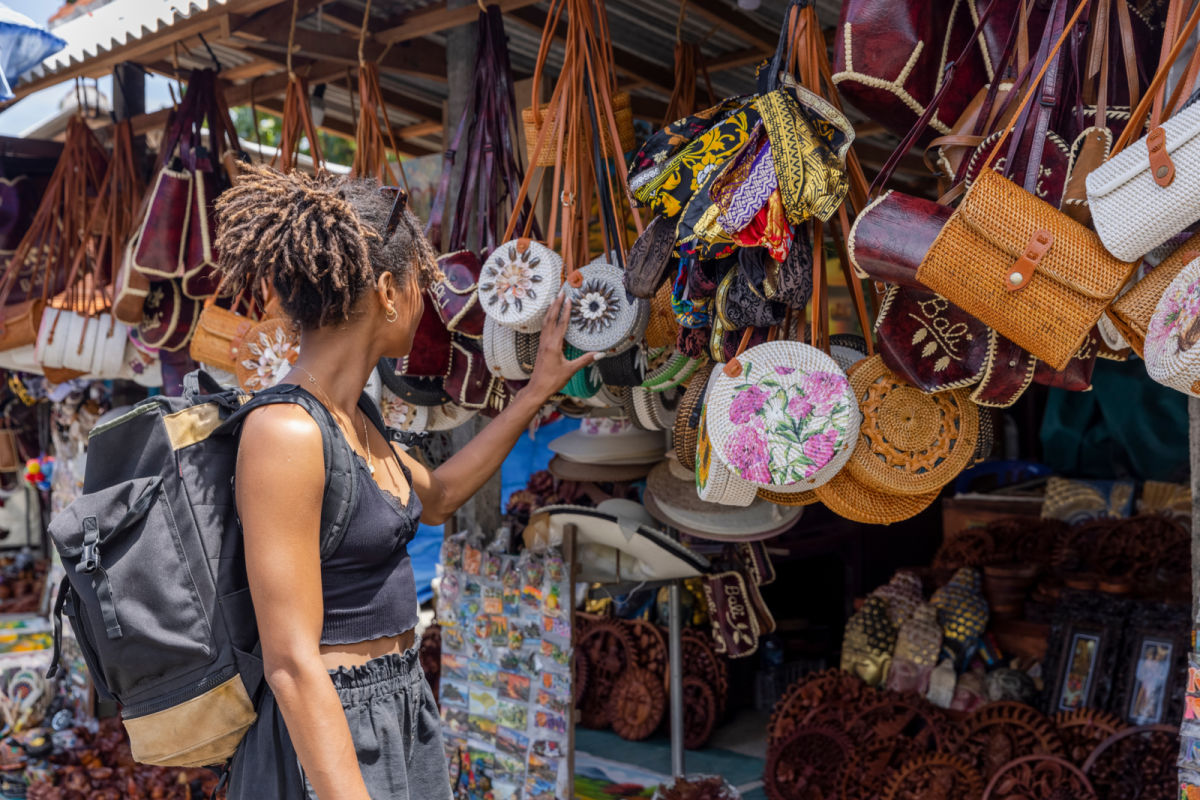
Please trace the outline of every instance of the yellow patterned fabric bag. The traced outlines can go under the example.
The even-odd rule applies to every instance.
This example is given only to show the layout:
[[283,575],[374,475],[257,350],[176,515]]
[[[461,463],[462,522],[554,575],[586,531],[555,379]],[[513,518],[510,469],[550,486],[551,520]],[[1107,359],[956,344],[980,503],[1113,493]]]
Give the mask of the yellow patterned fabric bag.
[[788,89],[780,89],[763,94],[756,102],[764,123],[772,150],[778,182],[778,187],[789,223],[799,224],[812,217],[827,221],[843,203],[849,190],[849,181],[844,161],[830,145],[830,139],[840,132],[835,124],[816,117],[827,136],[818,135],[817,128]]
[[653,213],[670,218],[677,218],[697,190],[707,185],[736,154],[740,152],[750,138],[750,133],[761,117],[752,104],[745,104],[742,108],[699,136],[677,153],[655,178],[635,191],[636,200],[649,206]]

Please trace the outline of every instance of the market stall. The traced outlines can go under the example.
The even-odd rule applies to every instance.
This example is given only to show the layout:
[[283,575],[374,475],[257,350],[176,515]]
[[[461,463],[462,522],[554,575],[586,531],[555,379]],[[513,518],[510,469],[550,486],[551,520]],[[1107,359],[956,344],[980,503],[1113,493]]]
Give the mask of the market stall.
[[[421,662],[437,697],[453,789],[460,798],[1087,798],[1193,797],[1199,784],[1188,397],[1200,397],[1195,186],[1190,170],[1200,13],[1182,0],[1063,0],[774,2],[579,0],[417,3],[382,0],[210,0],[181,11],[159,2],[134,24],[126,0],[64,5],[52,29],[66,47],[8,78],[14,100],[74,80],[74,110],[41,129],[59,141],[0,139],[0,368],[0,797],[190,797],[219,788],[217,775],[171,761],[140,767],[120,721],[137,720],[135,695],[89,673],[105,660],[79,615],[107,578],[46,529],[77,498],[98,493],[105,467],[88,467],[88,432],[187,386],[214,421],[232,415],[236,396],[273,387],[297,360],[301,337],[268,285],[222,286],[216,235],[222,196],[252,163],[374,180],[421,212],[439,261],[409,356],[380,362],[367,389],[398,446],[435,466],[507,407],[532,375],[550,303],[571,297],[564,354],[601,353],[544,406],[503,476],[485,487],[446,529],[422,529],[433,580],[422,579]],[[175,104],[146,113],[129,87],[135,71],[171,77]],[[115,71],[122,99],[106,117],[91,80]]]

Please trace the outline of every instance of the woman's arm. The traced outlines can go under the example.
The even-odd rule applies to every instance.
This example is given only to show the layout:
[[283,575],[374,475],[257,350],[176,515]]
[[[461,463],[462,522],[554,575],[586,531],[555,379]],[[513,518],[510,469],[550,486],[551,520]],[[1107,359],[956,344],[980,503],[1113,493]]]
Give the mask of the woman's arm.
[[369,800],[344,712],[331,679],[320,658],[319,644],[324,620],[320,564],[320,523],[325,477],[321,430],[302,408],[288,403],[253,410],[243,424],[236,473],[236,501],[243,530],[248,578],[260,635],[266,679],[276,698],[304,772],[321,800]]
[[542,331],[534,371],[528,383],[508,406],[462,449],[433,471],[406,454],[400,454],[413,475],[413,488],[421,499],[423,508],[422,522],[434,525],[443,523],[477,491],[482,487],[497,470],[539,410],[551,396],[562,388],[576,371],[600,358],[602,354],[590,353],[569,361],[563,354],[563,338],[569,321],[571,301],[561,293],[550,306]]

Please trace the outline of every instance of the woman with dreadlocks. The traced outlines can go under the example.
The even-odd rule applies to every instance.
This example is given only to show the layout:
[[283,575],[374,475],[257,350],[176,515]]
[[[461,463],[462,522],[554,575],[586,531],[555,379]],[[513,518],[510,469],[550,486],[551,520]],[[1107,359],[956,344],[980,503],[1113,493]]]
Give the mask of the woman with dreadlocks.
[[370,182],[307,177],[254,166],[221,199],[218,243],[227,291],[236,293],[267,280],[301,333],[300,357],[285,380],[308,392],[328,410],[359,459],[363,485],[343,541],[322,561],[318,543],[325,473],[321,429],[302,407],[288,403],[252,410],[243,426],[236,473],[236,503],[243,529],[248,577],[260,635],[267,688],[255,722],[232,761],[229,799],[318,798],[322,800],[441,800],[451,796],[437,710],[414,650],[417,607],[414,578],[405,547],[419,523],[442,524],[493,475],[541,406],[597,354],[566,360],[561,347],[571,304],[561,294],[549,311],[532,377],[512,403],[464,448],[434,470],[393,447],[358,406],[365,384],[380,358],[408,355],[423,307],[423,289],[436,273],[435,256],[401,193]]

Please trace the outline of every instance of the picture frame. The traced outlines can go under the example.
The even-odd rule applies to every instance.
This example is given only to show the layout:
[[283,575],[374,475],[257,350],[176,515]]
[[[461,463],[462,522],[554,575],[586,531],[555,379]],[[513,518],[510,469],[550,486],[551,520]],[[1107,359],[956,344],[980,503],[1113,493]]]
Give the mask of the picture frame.
[[1122,652],[1123,632],[1130,604],[1126,599],[1105,593],[1065,589],[1052,619],[1044,673],[1043,705],[1048,714],[1087,708],[1107,708],[1112,698],[1115,671],[1111,667]]
[[1182,718],[1182,706],[1187,673],[1187,654],[1190,648],[1189,635],[1189,613],[1187,605],[1141,602],[1134,605],[1127,623],[1118,665],[1118,676],[1110,711],[1131,725],[1173,724]]

